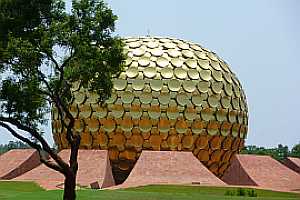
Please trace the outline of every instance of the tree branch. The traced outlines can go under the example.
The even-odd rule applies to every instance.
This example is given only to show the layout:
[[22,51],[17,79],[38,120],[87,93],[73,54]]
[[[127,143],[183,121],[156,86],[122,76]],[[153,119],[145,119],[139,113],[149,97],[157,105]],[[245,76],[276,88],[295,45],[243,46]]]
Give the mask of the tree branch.
[[69,170],[69,167],[67,163],[62,160],[60,156],[59,156],[51,149],[49,145],[43,137],[35,130],[29,127],[25,126],[16,120],[15,119],[3,117],[1,115],[0,120],[0,125],[2,126],[11,132],[14,136],[23,141],[29,144],[29,145],[33,145],[32,147],[36,149],[37,149],[41,148],[39,145],[32,142],[29,139],[22,136],[17,133],[8,125],[2,122],[7,122],[11,124],[16,126],[17,128],[27,132],[30,134],[41,143],[42,146],[42,149],[46,151],[62,169],[65,171]]

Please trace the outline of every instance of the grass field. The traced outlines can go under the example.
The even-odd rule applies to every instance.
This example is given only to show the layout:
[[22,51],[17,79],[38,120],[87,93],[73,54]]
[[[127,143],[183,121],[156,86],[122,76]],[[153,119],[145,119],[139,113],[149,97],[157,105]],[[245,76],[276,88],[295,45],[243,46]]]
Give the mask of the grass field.
[[[238,196],[229,196],[224,194],[229,193],[236,192],[238,188],[203,187],[193,186],[166,186],[168,185],[161,186],[155,185],[157,186],[150,186],[110,191],[106,190],[79,190],[77,193],[79,200],[151,200],[221,200],[234,199],[253,200],[300,200],[300,195],[291,193],[286,193],[261,190],[254,190],[258,197]],[[54,200],[62,199],[62,191],[57,190],[53,191],[46,191],[42,189],[34,183],[11,182],[4,181],[6,182],[0,182],[0,199],[11,200],[41,200],[45,199]],[[246,191],[250,191],[250,189],[246,189]]]

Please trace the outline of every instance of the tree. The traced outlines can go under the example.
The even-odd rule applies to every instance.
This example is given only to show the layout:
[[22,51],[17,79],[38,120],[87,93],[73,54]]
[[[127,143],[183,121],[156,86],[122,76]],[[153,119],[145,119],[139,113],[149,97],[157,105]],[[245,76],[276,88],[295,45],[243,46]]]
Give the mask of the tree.
[[[11,2],[18,4],[17,9],[28,4],[41,3],[41,7],[28,6],[29,12],[34,13],[28,16],[21,12],[20,16],[27,16],[19,21],[20,17],[13,15],[7,15],[7,10],[0,9],[0,25],[2,29],[0,47],[0,71],[2,79],[0,83],[0,100],[1,104],[0,117],[0,125],[6,129],[14,136],[39,151],[41,162],[50,168],[62,173],[65,177],[64,186],[64,199],[72,200],[76,198],[75,188],[78,166],[77,157],[81,138],[80,133],[76,133],[73,129],[75,120],[69,110],[69,105],[73,98],[71,94],[72,83],[78,81],[89,90],[98,94],[99,101],[103,101],[110,96],[112,87],[112,78],[118,76],[122,70],[125,57],[123,53],[123,44],[120,38],[111,36],[114,29],[114,24],[117,18],[102,0],[72,0],[72,12],[67,14],[62,0],[51,0],[47,1],[39,0],[7,0],[5,4],[9,11],[18,12]],[[51,107],[57,111],[62,125],[62,131],[66,131],[66,138],[69,144],[71,152],[69,162],[63,161],[42,136],[43,131],[41,127],[46,121],[45,114],[49,112]],[[44,152],[49,154],[53,161],[45,159]],[[8,23],[13,23],[16,27],[11,27]]]
[[9,141],[9,143],[7,144],[3,144],[5,145],[0,144],[0,155],[10,150],[15,149],[27,149],[31,147],[27,144],[20,141]]
[[295,157],[299,157],[300,159],[300,141],[298,144],[294,145],[292,149],[291,148],[290,156]]

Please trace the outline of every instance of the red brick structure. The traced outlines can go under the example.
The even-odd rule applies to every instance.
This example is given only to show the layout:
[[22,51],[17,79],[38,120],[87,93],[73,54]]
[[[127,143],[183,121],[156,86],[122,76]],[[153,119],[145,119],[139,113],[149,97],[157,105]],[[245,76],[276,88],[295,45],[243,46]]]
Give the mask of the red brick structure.
[[143,150],[137,162],[134,167],[129,176],[126,180],[120,187],[129,187],[146,185],[153,184],[190,184],[207,185],[222,186],[227,185],[218,178],[211,172],[190,152],[164,151],[147,151]]
[[11,150],[0,156],[0,180],[2,179],[9,180],[7,179],[12,179],[23,174],[40,165],[39,155],[38,154],[35,150],[31,149],[18,149],[14,150]]
[[289,157],[284,161],[284,165],[300,174],[300,158],[290,157]]
[[[97,182],[100,188],[103,188],[113,186],[115,183],[112,175],[110,163],[108,157],[108,152],[105,150],[79,150],[78,158],[78,162],[79,166],[77,177],[77,184],[80,186],[84,186],[89,187],[91,183]],[[13,180],[34,181],[44,188],[49,190],[54,189],[58,189],[63,188],[64,179],[63,175],[49,168],[44,165],[42,165],[22,175]],[[67,161],[69,160],[70,150],[64,150],[59,153],[63,160]]]
[[222,180],[231,185],[243,185],[256,186],[264,188],[273,190],[288,191],[300,191],[300,175],[269,156],[247,155],[236,155],[232,162],[231,166],[227,170],[222,178]]

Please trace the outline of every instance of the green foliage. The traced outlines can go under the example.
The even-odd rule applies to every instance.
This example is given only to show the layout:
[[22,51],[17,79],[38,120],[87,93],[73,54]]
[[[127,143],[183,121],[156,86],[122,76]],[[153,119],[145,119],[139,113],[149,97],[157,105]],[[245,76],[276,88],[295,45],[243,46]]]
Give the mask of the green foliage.
[[277,148],[272,148],[258,147],[254,145],[246,146],[242,149],[241,153],[244,154],[249,154],[264,155],[268,155],[281,162],[282,161],[288,157],[300,157],[300,143],[297,143],[290,151],[287,146],[283,146],[282,144],[279,144]]
[[236,191],[232,190],[227,190],[224,195],[227,196],[239,196],[246,197],[244,196],[252,197],[256,197],[258,196],[256,191],[254,189],[242,188],[237,188]]
[[[116,76],[122,71],[124,58],[123,52],[123,44],[120,38],[110,36],[114,29],[114,24],[117,18],[103,1],[89,0],[72,1],[73,7],[71,13],[66,13],[63,1],[59,0],[2,0],[0,4],[0,25],[1,29],[0,54],[0,67],[2,80],[0,84],[0,99],[1,105],[0,116],[8,117],[35,129],[42,123],[45,115],[49,110],[50,104],[60,110],[60,114],[68,113],[68,105],[72,100],[70,88],[73,81],[79,81],[90,90],[99,93],[99,101],[103,101],[110,96],[112,87],[112,77]],[[73,116],[69,115],[65,116],[69,118]]]
[[9,141],[9,143],[7,144],[0,144],[0,154],[2,154],[10,150],[15,149],[26,149],[30,148],[30,146],[20,141]]

